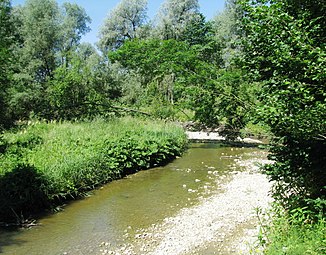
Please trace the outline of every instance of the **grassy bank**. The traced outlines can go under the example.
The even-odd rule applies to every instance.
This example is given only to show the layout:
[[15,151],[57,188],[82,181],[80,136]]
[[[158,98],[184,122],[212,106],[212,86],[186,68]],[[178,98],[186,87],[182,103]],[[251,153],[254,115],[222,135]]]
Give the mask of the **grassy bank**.
[[71,123],[67,122],[57,123],[30,123],[16,132],[5,133],[0,144],[0,198],[0,221],[17,219],[61,203],[67,199],[73,199],[81,196],[86,192],[97,186],[141,169],[146,169],[166,162],[181,154],[186,145],[186,138],[182,129],[171,124],[127,118],[108,121],[100,120],[89,122]]
[[[315,215],[311,219],[311,212],[308,212],[306,208],[301,209],[297,209],[291,212],[286,212],[281,207],[275,206],[274,210],[271,214],[261,218],[263,219],[261,227],[262,231],[259,240],[265,255],[322,255],[326,254],[326,224],[325,220],[322,216]],[[257,254],[256,252],[252,252],[252,254]]]

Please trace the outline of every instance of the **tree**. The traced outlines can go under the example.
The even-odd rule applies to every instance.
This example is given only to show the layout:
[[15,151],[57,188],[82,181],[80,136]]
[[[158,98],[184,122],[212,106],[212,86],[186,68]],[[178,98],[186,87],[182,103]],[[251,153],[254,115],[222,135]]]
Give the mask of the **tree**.
[[187,42],[190,46],[197,45],[203,45],[209,42],[210,38],[212,34],[211,24],[205,21],[205,17],[202,13],[198,13],[198,15],[193,16],[193,17],[186,26],[182,33],[180,35],[180,40],[183,41]]
[[143,86],[146,87],[152,86],[152,89],[159,95],[164,95],[165,99],[171,102],[178,101],[182,96],[185,87],[188,85],[197,83],[198,78],[196,73],[198,68],[205,63],[199,59],[197,52],[190,47],[187,43],[174,40],[167,40],[149,39],[147,40],[134,40],[126,42],[119,50],[108,55],[111,61],[118,61],[121,65],[129,70],[137,71],[143,77]]
[[28,118],[30,113],[41,115],[48,111],[47,92],[48,81],[53,79],[56,69],[62,65],[68,66],[69,62],[77,48],[82,35],[89,31],[87,24],[90,20],[84,10],[80,7],[74,4],[65,3],[61,9],[55,0],[28,0],[24,6],[14,8],[12,14],[12,18],[15,28],[15,39],[14,54],[17,60],[14,67],[15,71],[13,77],[15,86],[12,86],[10,93],[10,111],[17,118]]
[[22,20],[22,25],[20,33],[23,40],[24,44],[20,46],[19,52],[24,70],[30,75],[33,82],[44,83],[48,77],[51,77],[56,66],[56,51],[58,47],[59,36],[58,32],[60,31],[59,22],[59,8],[55,0],[28,0],[23,8],[22,16],[20,17]]
[[80,42],[82,36],[89,32],[90,28],[88,25],[91,21],[90,17],[86,13],[84,9],[76,4],[64,3],[62,7],[62,12],[61,16],[62,22],[60,25],[59,35],[60,41],[60,53],[62,57],[62,63],[68,65],[69,61],[69,54],[75,51]]
[[109,50],[113,50],[117,49],[122,46],[125,41],[129,39],[133,39],[138,37],[139,33],[141,33],[141,27],[145,25],[147,14],[147,0],[131,0],[133,1],[122,0],[109,14],[102,27],[100,33],[99,48],[105,53]]
[[255,1],[240,1],[243,9],[242,27],[245,35],[243,42],[243,65],[251,74],[254,79],[263,83],[263,93],[261,97],[264,106],[259,109],[260,117],[269,125],[276,138],[271,149],[271,159],[275,160],[274,164],[267,167],[266,171],[275,182],[274,189],[274,194],[283,204],[287,208],[294,208],[300,206],[308,206],[312,209],[325,211],[326,187],[326,177],[324,172],[326,168],[326,91],[325,86],[326,82],[325,19],[326,2],[317,0],[296,2],[291,0],[266,1],[259,0]]
[[174,0],[166,0],[162,5],[160,9],[157,17],[156,26],[156,37],[163,39],[179,39],[184,32],[187,25],[197,19],[201,20],[200,19],[199,15],[200,17],[198,0],[184,0],[180,1]]
[[70,58],[69,65],[62,65],[55,70],[53,78],[48,81],[46,93],[49,104],[48,110],[43,112],[43,116],[49,119],[73,119],[87,117],[93,117],[99,114],[108,112],[112,110],[111,106],[121,95],[121,86],[120,81],[116,81],[112,67],[96,50],[90,43],[83,43],[78,46],[76,50],[70,53]]
[[0,128],[8,124],[8,120],[7,101],[7,93],[10,86],[10,80],[11,72],[10,68],[12,60],[12,49],[13,39],[12,41],[13,31],[12,24],[10,19],[11,11],[11,5],[9,0],[1,0],[0,3]]
[[223,11],[214,17],[212,24],[215,36],[215,40],[218,45],[220,45],[221,51],[221,55],[223,60],[223,64],[226,68],[230,66],[234,60],[238,57],[241,52],[241,48],[239,43],[241,36],[241,31],[238,24],[240,16],[242,12],[237,0],[227,0],[226,5]]

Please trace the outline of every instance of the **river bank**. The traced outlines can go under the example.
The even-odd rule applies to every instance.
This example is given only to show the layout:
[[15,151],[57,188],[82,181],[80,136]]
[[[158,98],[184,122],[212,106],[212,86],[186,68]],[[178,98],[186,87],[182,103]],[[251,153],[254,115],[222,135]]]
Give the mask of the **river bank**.
[[255,209],[260,208],[264,210],[269,207],[272,200],[269,194],[271,183],[267,180],[266,176],[260,173],[258,164],[262,164],[269,163],[264,152],[252,154],[251,159],[243,160],[235,158],[233,163],[237,167],[241,167],[243,171],[234,171],[232,174],[232,179],[211,196],[205,198],[203,197],[198,204],[192,207],[184,209],[172,217],[165,218],[163,222],[159,224],[155,224],[149,228],[145,229],[138,229],[133,241],[127,243],[117,250],[109,250],[106,243],[102,244],[103,248],[99,250],[99,254],[126,254],[130,255],[143,254],[153,255],[180,254],[249,254],[251,249],[255,247],[254,243],[257,239],[259,228],[258,219],[255,214]]
[[162,121],[148,121],[130,118],[106,120],[102,119],[88,122],[31,122],[12,132],[6,132],[0,142],[1,151],[0,156],[0,222],[12,222],[17,225],[25,224],[31,215],[62,204],[66,201],[83,197],[89,191],[104,184],[140,170],[164,164],[180,155],[186,149],[187,139],[182,128]]

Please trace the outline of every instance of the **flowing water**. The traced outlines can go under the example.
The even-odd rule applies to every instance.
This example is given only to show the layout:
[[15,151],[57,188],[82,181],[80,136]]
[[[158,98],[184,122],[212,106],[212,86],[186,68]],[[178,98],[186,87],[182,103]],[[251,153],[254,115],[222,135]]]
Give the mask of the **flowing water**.
[[28,229],[11,230],[7,229],[0,229],[0,254],[30,255],[43,254],[51,255],[70,254],[100,254],[100,246],[106,246],[113,249],[134,238],[138,230],[162,222],[164,218],[172,216],[184,208],[190,207],[198,202],[202,197],[206,197],[215,192],[219,192],[221,185],[229,181],[232,177],[232,172],[240,170],[233,164],[235,160],[246,157],[257,149],[224,147],[217,144],[193,144],[189,150],[180,158],[165,166],[139,172],[117,181],[110,183],[95,191],[88,197],[79,201],[75,201],[64,207],[63,211],[38,219],[39,226]]

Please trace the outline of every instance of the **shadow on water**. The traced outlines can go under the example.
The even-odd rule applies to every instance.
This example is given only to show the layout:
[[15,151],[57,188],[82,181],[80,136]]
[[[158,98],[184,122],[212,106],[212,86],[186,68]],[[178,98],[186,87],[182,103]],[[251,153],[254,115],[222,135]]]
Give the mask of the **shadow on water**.
[[99,248],[100,243],[109,243],[111,248],[121,245],[129,238],[134,237],[138,230],[162,222],[164,218],[173,216],[182,209],[192,206],[200,201],[200,197],[209,196],[211,192],[218,192],[220,183],[229,181],[231,177],[231,172],[235,170],[233,166],[235,158],[242,157],[256,149],[226,147],[222,144],[211,144],[193,144],[189,150],[180,158],[165,166],[139,172],[108,184],[99,189],[94,191],[92,196],[68,204],[62,212],[39,218],[40,226],[29,229],[0,229],[0,253],[20,255],[27,254],[33,255],[40,254],[100,254]]
[[4,254],[3,247],[7,246],[11,246],[16,245],[14,246],[19,246],[24,244],[24,241],[20,241],[14,237],[17,236],[20,234],[21,229],[17,227],[0,227],[0,254]]

